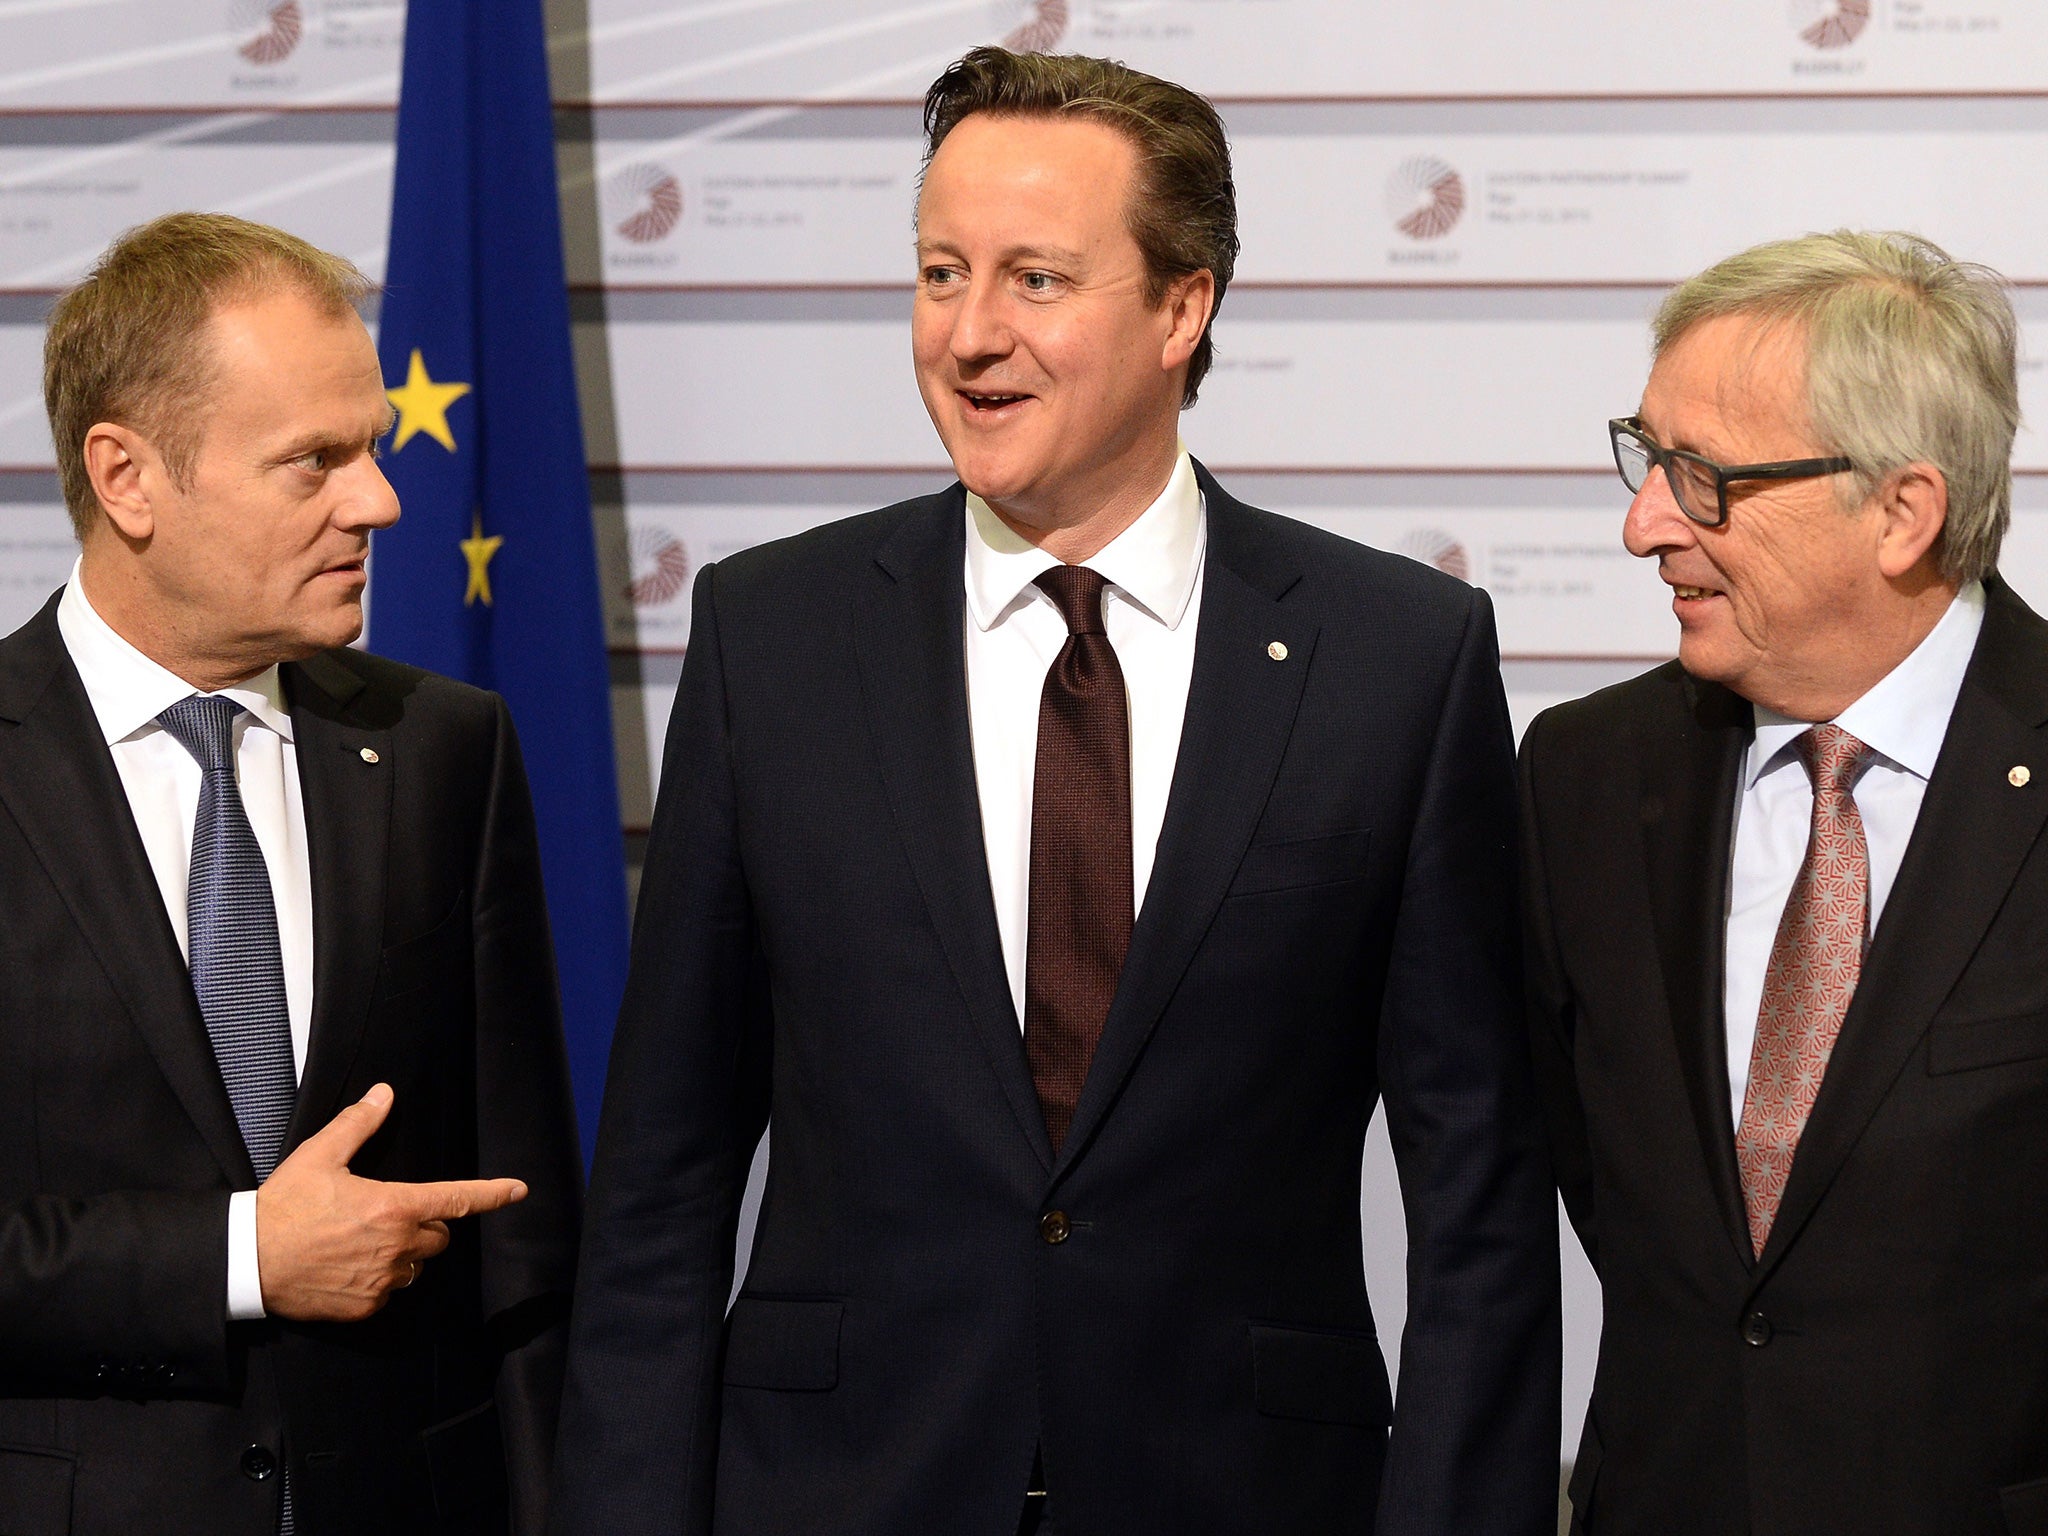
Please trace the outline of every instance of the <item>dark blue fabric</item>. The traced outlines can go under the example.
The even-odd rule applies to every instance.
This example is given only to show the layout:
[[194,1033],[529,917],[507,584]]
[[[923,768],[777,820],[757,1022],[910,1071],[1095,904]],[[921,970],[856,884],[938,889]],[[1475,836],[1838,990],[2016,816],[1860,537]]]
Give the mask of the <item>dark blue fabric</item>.
[[[379,342],[387,385],[403,386],[416,351],[433,381],[470,386],[446,411],[453,451],[423,432],[388,454],[384,466],[401,499],[404,520],[374,538],[370,640],[375,651],[501,692],[525,744],[562,991],[563,1016],[586,1152],[594,1135],[611,1030],[625,975],[627,908],[610,709],[609,674],[572,356],[555,179],[554,144],[540,0],[418,0],[408,9],[392,224]],[[477,527],[502,543],[487,565],[490,599],[473,596],[462,544]]]
[[272,891],[262,852],[245,813],[235,774],[232,729],[242,707],[225,697],[194,695],[168,707],[156,719],[191,754],[203,769],[188,882],[188,955],[192,982],[241,1134],[260,1182],[275,1169],[296,1095],[296,1080],[282,958]]

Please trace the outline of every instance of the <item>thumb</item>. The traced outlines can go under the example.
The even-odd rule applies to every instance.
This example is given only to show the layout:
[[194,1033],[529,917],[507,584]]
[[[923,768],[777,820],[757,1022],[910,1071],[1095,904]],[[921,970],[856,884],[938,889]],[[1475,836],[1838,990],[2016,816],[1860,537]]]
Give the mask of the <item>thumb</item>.
[[344,1108],[319,1131],[309,1138],[300,1150],[315,1152],[319,1160],[334,1166],[345,1166],[384,1122],[396,1096],[388,1085],[380,1083],[373,1086],[361,1100]]

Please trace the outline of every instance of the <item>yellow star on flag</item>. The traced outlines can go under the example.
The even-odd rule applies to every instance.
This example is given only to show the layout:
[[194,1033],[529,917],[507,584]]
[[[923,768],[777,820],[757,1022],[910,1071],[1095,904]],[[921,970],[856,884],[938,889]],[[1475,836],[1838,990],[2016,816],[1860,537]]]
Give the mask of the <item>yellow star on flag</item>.
[[403,449],[416,434],[425,433],[453,453],[457,446],[446,416],[449,405],[472,390],[469,383],[437,383],[429,376],[420,349],[414,349],[411,354],[407,379],[403,387],[386,389],[387,397],[400,414],[391,451],[395,453]]
[[468,563],[468,583],[463,606],[468,607],[480,598],[486,606],[493,606],[487,566],[505,541],[502,536],[487,537],[482,534],[480,511],[474,515],[471,538],[459,541],[459,546]]

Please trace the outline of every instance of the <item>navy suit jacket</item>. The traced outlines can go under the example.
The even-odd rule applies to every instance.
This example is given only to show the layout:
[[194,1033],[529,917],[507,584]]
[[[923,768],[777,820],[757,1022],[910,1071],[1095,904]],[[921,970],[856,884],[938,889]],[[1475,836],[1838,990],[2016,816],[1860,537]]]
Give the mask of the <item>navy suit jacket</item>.
[[[979,821],[963,669],[963,492],[958,488],[742,553],[699,575],[689,656],[674,712],[597,1153],[558,1463],[557,1531],[741,1533],[1014,1533],[1036,1447],[1063,1534],[1266,1533],[1531,1534],[1554,1528],[1558,1396],[1555,1208],[1518,1015],[1511,746],[1487,597],[1428,568],[1238,504],[1202,471],[1210,525],[1192,687],[1156,864],[1071,1131],[1055,1156],[1033,1090],[1000,950]],[[1400,1166],[1411,1238],[1400,1411],[1394,1413],[1363,1275],[1359,1203],[1362,1142],[1382,1099]],[[727,1317],[735,1232],[751,1157],[771,1121],[773,1150],[746,1286]],[[1071,1235],[1045,1240],[1055,1210]]]

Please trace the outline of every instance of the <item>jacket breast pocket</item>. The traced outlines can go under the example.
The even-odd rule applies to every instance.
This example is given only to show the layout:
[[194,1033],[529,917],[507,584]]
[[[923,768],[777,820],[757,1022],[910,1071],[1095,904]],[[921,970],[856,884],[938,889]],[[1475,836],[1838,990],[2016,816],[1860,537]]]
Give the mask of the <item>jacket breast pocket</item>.
[[60,1451],[21,1447],[0,1446],[0,1536],[67,1536],[70,1531],[75,1462],[73,1457]]
[[728,1316],[723,1380],[726,1386],[802,1392],[829,1391],[837,1385],[839,1342],[845,1304],[831,1300],[797,1300],[741,1296]]
[[2023,1062],[2048,1057],[2048,1011],[1986,1020],[1950,1022],[1938,1021],[1928,1031],[1928,1073],[1936,1075]]
[[1255,1324],[1251,1326],[1256,1406],[1261,1415],[1383,1429],[1391,1422],[1392,1395],[1376,1339],[1366,1335],[1316,1331]]
[[1247,851],[1227,894],[1233,896],[1333,885],[1364,877],[1371,836],[1369,828],[1254,844]]
[[422,935],[384,948],[381,953],[376,993],[377,1002],[385,1002],[433,983],[468,962],[471,934],[466,890],[458,894],[450,913]]

